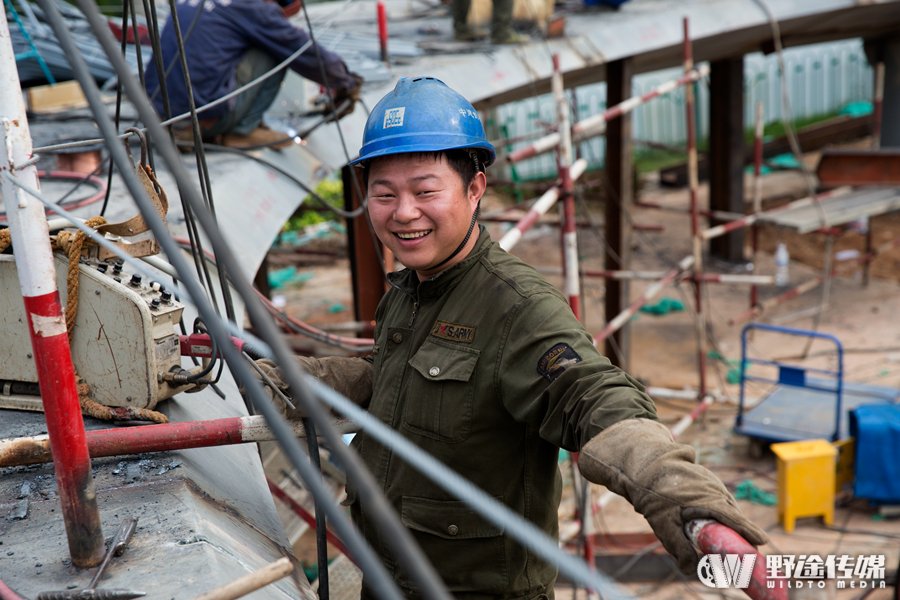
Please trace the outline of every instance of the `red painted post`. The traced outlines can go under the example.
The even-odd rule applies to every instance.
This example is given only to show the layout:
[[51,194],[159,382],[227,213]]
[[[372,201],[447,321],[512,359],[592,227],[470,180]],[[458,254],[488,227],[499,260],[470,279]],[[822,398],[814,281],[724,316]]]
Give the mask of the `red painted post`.
[[[284,503],[299,517],[306,522],[309,526],[314,528],[316,524],[314,515],[310,514],[304,507],[297,502],[285,491],[268,477],[266,477],[268,486],[272,495]],[[332,545],[345,555],[355,564],[357,564],[347,548],[330,530],[326,530],[326,538]]]
[[[764,129],[763,106],[762,102],[758,101],[756,108],[755,141],[754,154],[754,183],[753,214],[758,216],[761,212],[762,190],[761,172],[763,155],[763,135]],[[752,261],[754,270],[756,271],[758,247],[758,240],[759,234],[758,225],[754,222],[751,230],[752,236]],[[754,307],[758,302],[758,294],[757,285],[752,285],[750,291],[750,308]]]
[[388,36],[387,23],[386,8],[383,0],[378,0],[377,5],[377,14],[380,48],[382,61],[389,64],[388,43]]
[[[104,543],[65,321],[56,284],[56,271],[49,239],[49,231],[43,205],[3,176],[0,181],[27,319],[53,457],[61,507],[73,565],[83,568],[100,564],[104,555]],[[15,175],[37,190],[39,186],[34,165],[19,167],[32,159],[33,149],[5,13],[0,18],[0,70],[4,75],[0,80],[0,125],[3,146],[0,171]]]

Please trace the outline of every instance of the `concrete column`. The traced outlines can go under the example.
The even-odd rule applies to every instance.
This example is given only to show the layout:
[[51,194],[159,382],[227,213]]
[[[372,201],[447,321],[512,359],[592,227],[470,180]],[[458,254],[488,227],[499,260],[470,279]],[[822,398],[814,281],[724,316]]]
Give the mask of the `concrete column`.
[[[609,185],[605,206],[606,237],[608,245],[605,261],[605,268],[611,270],[628,269],[630,264],[631,246],[631,225],[625,213],[634,203],[634,184],[632,119],[630,113],[608,122],[606,136],[606,169]],[[631,58],[610,62],[607,66],[607,106],[613,106],[632,96],[631,84],[634,70]],[[606,340],[603,353],[613,364],[627,370],[630,357],[630,325],[626,324]],[[604,304],[606,321],[613,319],[629,305],[629,282],[624,280],[607,279]]]
[[[744,125],[743,121],[744,107],[744,78],[743,57],[711,62],[710,105],[710,142],[709,159],[710,209],[740,213],[744,213]],[[713,257],[733,263],[743,262],[744,228],[710,240],[710,252]],[[720,224],[719,220],[711,219],[711,225]]]

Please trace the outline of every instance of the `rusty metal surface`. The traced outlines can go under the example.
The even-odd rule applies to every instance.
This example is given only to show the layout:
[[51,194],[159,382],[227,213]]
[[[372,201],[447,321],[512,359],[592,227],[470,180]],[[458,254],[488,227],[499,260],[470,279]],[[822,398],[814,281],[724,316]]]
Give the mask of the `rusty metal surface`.
[[892,148],[877,150],[828,150],[823,152],[817,169],[817,176],[823,186],[834,187],[844,185],[900,185],[900,149]]
[[[286,554],[285,547],[269,539],[255,527],[256,515],[243,513],[235,506],[218,501],[195,484],[189,477],[193,469],[185,463],[168,470],[177,461],[176,453],[155,455],[152,459],[132,458],[124,461],[116,458],[93,460],[103,527],[113,532],[126,515],[139,517],[139,523],[126,551],[110,565],[98,583],[98,589],[124,588],[150,591],[151,597],[189,599],[258,568]],[[0,479],[0,515],[4,516],[25,483],[31,483],[29,518],[18,521],[0,520],[0,574],[7,585],[24,597],[33,597],[40,591],[62,589],[73,583],[79,589],[87,587],[96,569],[78,569],[71,565],[64,547],[63,526],[51,465],[3,469]],[[294,578],[288,578],[258,593],[259,598],[313,598],[298,563]]]

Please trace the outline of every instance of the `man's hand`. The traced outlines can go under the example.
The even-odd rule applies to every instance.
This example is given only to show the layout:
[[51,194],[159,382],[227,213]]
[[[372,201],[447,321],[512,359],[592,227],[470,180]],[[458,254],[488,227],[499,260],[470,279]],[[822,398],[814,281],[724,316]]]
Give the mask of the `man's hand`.
[[683,525],[692,519],[708,518],[732,528],[755,547],[769,542],[766,533],[744,517],[733,498],[719,479],[707,469],[695,463],[695,453],[693,447],[676,443],[668,429],[660,423],[645,419],[629,419],[615,424],[593,438],[580,451],[578,465],[581,472],[588,480],[603,485],[629,500],[638,512],[643,514],[664,546],[677,559],[680,570],[689,575],[696,572],[698,561],[697,552],[684,533]]
[[[372,364],[361,358],[337,357],[318,358],[295,356],[298,366],[323,383],[340,393],[359,406],[366,408],[371,397],[372,389]],[[267,393],[284,416],[288,419],[300,419],[306,416],[298,402],[294,401],[291,390],[288,385],[281,367],[269,359],[255,360],[255,364],[265,377],[254,368],[254,375],[262,382]],[[282,397],[283,394],[295,407],[289,406]],[[273,385],[279,392],[274,391]]]
[[[348,88],[339,88],[335,90],[333,100],[336,111],[335,119],[340,119],[353,112],[355,103],[359,101],[361,97],[361,90],[365,80],[359,75],[350,71],[349,75],[353,80],[354,83]],[[344,103],[347,107],[340,108]]]

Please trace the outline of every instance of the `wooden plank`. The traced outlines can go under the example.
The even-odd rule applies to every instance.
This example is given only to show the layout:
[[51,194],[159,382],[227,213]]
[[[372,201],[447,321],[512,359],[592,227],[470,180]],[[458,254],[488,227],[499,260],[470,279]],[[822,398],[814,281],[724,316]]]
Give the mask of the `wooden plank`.
[[888,189],[866,190],[821,201],[818,209],[814,204],[761,215],[759,221],[794,230],[801,234],[815,231],[823,227],[830,227],[845,224],[867,216],[875,216],[900,209],[900,188],[886,188]]
[[50,85],[46,85],[29,88],[27,92],[29,111],[35,113],[42,114],[62,112],[68,110],[89,107],[80,85],[76,80]]

